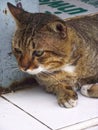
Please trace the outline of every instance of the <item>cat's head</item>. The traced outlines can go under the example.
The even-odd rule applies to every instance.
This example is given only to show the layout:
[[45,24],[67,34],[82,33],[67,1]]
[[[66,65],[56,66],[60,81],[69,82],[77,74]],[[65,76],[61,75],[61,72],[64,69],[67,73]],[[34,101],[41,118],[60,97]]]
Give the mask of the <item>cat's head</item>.
[[66,59],[65,48],[66,45],[65,42],[67,38],[67,36],[66,31],[67,31],[66,27],[65,22],[56,16],[52,15],[53,14],[35,13],[29,13],[25,11],[22,9],[16,7],[9,3],[8,2],[8,7],[15,20],[17,27],[15,34],[12,41],[12,49],[15,56],[17,60],[19,67],[21,70],[32,74],[36,74],[41,72],[44,71],[55,71],[61,69],[61,67],[65,64],[65,60],[63,59]]

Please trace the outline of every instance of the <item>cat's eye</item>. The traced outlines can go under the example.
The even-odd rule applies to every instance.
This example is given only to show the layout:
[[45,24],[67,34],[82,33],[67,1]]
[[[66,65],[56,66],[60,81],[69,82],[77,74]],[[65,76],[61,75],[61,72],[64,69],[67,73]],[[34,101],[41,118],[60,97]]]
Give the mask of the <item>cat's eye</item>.
[[33,56],[35,56],[39,57],[43,55],[44,53],[44,51],[40,50],[36,51],[34,51],[33,54]]
[[22,51],[20,49],[16,48],[14,48],[14,51],[18,54],[22,54]]

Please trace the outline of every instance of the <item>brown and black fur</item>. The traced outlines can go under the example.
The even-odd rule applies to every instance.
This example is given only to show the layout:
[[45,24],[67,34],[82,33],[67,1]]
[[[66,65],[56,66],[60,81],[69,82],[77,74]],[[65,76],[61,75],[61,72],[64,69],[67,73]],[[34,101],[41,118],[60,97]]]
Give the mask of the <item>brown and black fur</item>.
[[[92,84],[92,86],[87,92],[90,97],[98,97],[98,87],[96,83],[98,82],[98,14],[86,16],[84,16],[68,19],[64,21],[58,17],[51,14],[38,13],[32,14],[34,13],[29,13],[12,5],[8,2],[8,7],[10,11],[15,19],[17,26],[17,28],[14,36],[12,42],[12,47],[13,53],[15,56],[17,60],[19,67],[22,71],[33,70],[37,68],[38,68],[39,64],[45,66],[43,67],[49,71],[47,72],[43,72],[36,75],[35,74],[35,79],[37,80],[40,85],[44,86],[47,91],[50,92],[54,93],[57,95],[58,103],[63,106],[68,107],[72,107],[76,105],[73,101],[76,101],[78,98],[76,91],[74,91],[74,87],[81,87],[82,89],[82,86],[88,84]],[[71,72],[65,71],[63,68],[67,65],[75,67],[75,70]],[[36,50],[42,50],[44,51],[42,55],[38,57],[33,55]]]

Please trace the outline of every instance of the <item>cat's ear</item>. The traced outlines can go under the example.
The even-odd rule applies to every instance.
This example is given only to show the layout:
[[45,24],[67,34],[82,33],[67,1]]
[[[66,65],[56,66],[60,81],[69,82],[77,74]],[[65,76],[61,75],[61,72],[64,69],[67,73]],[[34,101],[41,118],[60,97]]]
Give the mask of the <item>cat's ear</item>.
[[48,28],[49,30],[59,34],[62,38],[66,38],[67,34],[67,29],[65,23],[66,22],[60,21],[56,21],[48,24]]
[[19,26],[19,28],[23,26],[26,22],[27,18],[28,20],[29,14],[30,13],[28,13],[21,8],[19,8],[15,6],[8,2],[7,5],[11,13],[14,18],[17,25],[18,28]]

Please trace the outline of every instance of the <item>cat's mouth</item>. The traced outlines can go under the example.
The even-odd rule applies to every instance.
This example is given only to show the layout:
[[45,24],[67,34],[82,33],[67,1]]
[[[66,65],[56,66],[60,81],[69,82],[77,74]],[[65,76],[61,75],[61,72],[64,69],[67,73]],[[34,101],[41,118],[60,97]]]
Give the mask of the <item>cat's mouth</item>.
[[33,70],[29,69],[26,71],[26,72],[32,75],[35,75],[40,73],[45,70],[43,69],[45,68],[39,67]]
[[31,70],[33,69],[29,69],[25,70],[21,68],[20,70],[24,72],[29,74],[34,75],[35,75],[44,73],[49,74],[47,73],[52,74],[56,71],[46,69],[43,67],[39,66],[38,68]]
[[53,74],[53,73],[61,70],[61,68],[56,69],[58,68],[51,68],[53,67],[46,68],[43,66],[39,66],[35,68],[30,67],[26,68],[26,69],[22,67],[19,67],[20,70],[24,72],[29,74],[34,75],[45,73],[49,73],[50,75],[50,73]]
[[39,74],[39,73],[47,71],[47,69],[46,71],[43,67],[39,66],[38,68],[31,70],[33,69],[29,69],[25,70],[21,68],[21,71],[25,72],[29,74],[34,75]]

